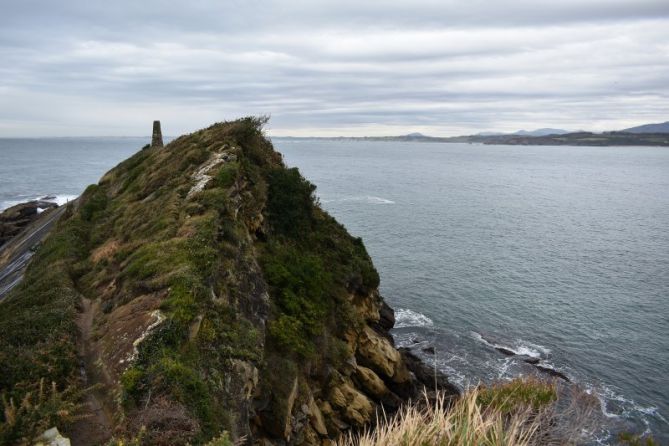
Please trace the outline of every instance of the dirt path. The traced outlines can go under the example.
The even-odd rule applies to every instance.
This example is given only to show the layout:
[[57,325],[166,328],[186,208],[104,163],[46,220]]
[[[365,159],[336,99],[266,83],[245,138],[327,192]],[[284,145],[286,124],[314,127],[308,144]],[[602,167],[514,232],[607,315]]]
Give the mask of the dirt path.
[[82,297],[81,302],[81,311],[77,319],[77,324],[80,331],[80,339],[78,345],[78,352],[83,361],[81,371],[86,387],[99,386],[87,393],[84,403],[84,418],[76,423],[68,432],[73,445],[90,446],[103,444],[111,438],[113,427],[113,415],[110,411],[112,398],[106,387],[104,378],[99,377],[96,364],[97,356],[94,349],[92,336],[94,319],[99,310],[100,300],[95,301]]

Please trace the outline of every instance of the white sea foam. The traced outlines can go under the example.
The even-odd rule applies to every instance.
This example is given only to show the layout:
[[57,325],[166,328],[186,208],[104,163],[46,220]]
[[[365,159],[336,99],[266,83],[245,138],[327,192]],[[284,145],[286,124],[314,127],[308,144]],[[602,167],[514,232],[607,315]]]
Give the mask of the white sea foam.
[[534,358],[540,358],[541,356],[541,352],[537,350],[522,344],[521,344],[509,349],[513,351],[518,355],[528,356]]
[[548,355],[552,352],[550,349],[541,345],[529,342],[521,339],[516,339],[516,349],[520,355],[525,355],[533,357],[540,357],[543,355]]
[[398,309],[395,313],[395,328],[416,327],[428,327],[433,326],[433,321],[428,317],[422,314],[409,309]]
[[498,348],[507,350],[513,352],[515,355],[526,356],[534,358],[540,358],[549,354],[550,354],[551,350],[540,345],[531,343],[520,339],[517,340],[513,346],[504,345],[488,341],[479,333],[472,331],[470,333],[473,338],[482,343],[493,348]]
[[346,197],[334,199],[321,199],[320,201],[323,203],[348,202],[360,202],[372,204],[395,204],[395,202],[391,200],[380,197],[374,196],[355,196],[351,197]]
[[55,203],[60,206],[66,204],[71,201],[75,200],[78,196],[76,195],[54,195],[56,196],[40,197],[40,199],[45,198],[47,198],[42,201],[47,201]]
[[49,202],[57,204],[59,206],[63,205],[77,198],[77,195],[41,195],[37,196],[29,197],[15,200],[7,200],[0,202],[0,212],[11,207],[19,204],[37,200]]

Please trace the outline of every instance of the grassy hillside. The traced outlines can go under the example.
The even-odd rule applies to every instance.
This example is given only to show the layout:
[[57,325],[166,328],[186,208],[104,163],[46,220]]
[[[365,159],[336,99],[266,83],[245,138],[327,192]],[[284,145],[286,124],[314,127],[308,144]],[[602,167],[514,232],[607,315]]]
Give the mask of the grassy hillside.
[[[344,423],[369,423],[376,405],[395,400],[415,388],[400,356],[386,339],[368,327],[379,320],[378,276],[360,239],[353,238],[315,201],[314,187],[294,169],[287,169],[262,132],[260,119],[248,118],[216,125],[177,139],[164,148],[145,148],[111,170],[69,207],[55,230],[37,252],[22,284],[0,305],[0,387],[5,413],[0,432],[0,444],[27,443],[45,428],[56,425],[77,437],[95,429],[74,415],[91,412],[91,405],[104,407],[108,419],[97,418],[98,428],[118,439],[142,438],[143,444],[203,443],[228,430],[233,438],[247,436],[285,438],[296,444],[336,436]],[[380,395],[360,392],[358,374],[380,381]],[[316,424],[295,425],[296,411],[307,405],[306,416],[320,418]],[[50,389],[50,404],[38,404],[41,386]],[[362,407],[352,411],[346,398],[361,400]],[[356,358],[367,366],[357,372]]]

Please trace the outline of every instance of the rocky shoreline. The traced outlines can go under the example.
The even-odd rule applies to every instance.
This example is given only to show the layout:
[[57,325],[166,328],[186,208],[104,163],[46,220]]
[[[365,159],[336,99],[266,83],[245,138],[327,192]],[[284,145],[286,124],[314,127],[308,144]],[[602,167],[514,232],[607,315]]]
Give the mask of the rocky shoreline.
[[44,212],[49,211],[58,207],[58,205],[52,201],[55,197],[49,196],[12,206],[0,212],[0,248],[18,234],[26,227],[33,222]]

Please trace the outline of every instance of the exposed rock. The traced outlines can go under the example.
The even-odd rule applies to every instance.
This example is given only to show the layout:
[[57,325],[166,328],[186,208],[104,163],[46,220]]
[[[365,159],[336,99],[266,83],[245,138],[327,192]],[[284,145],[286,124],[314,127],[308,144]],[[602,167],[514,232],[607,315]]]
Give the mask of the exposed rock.
[[547,374],[552,376],[557,377],[567,382],[570,382],[570,379],[563,373],[559,371],[552,368],[539,365],[533,365],[540,371]]
[[402,360],[400,354],[388,340],[387,338],[383,337],[370,327],[367,326],[363,328],[358,341],[358,362],[389,378],[396,383],[404,383],[410,380],[409,372]]
[[424,348],[421,350],[425,353],[433,355],[435,354],[435,349],[433,346],[429,346]]
[[236,383],[238,388],[242,391],[246,399],[250,399],[253,395],[253,393],[257,388],[259,377],[258,369],[252,364],[248,362],[235,359],[231,360],[233,370],[237,371],[236,375],[239,379],[240,383]]
[[515,356],[516,354],[516,352],[506,348],[498,346],[493,347],[498,351],[505,355],[510,356]]
[[319,407],[316,403],[314,399],[312,398],[309,403],[309,412],[311,424],[314,429],[319,435],[323,436],[327,436],[328,434],[323,415]]
[[52,428],[47,430],[37,439],[37,441],[34,446],[71,446],[71,441],[67,438],[62,436],[56,427]]
[[[423,386],[428,389],[434,390],[435,386],[435,371],[433,367],[429,367],[407,348],[401,348],[400,350],[402,357],[408,368],[415,376],[418,382]],[[448,396],[455,397],[459,396],[460,392],[456,386],[449,382],[446,375],[437,370],[436,375],[436,387]]]
[[382,379],[370,369],[362,366],[357,366],[355,377],[360,383],[367,394],[379,400],[383,398],[389,391]]
[[16,205],[4,210],[0,214],[0,247],[17,235],[28,225],[36,219],[41,213],[58,207],[58,205],[49,201],[38,200]]
[[523,360],[523,362],[534,365],[538,364],[540,362],[540,358],[536,357],[525,357],[521,360]]
[[353,423],[358,426],[362,426],[370,421],[374,411],[374,405],[365,395],[357,390],[347,382],[332,389],[330,395],[329,399],[332,404],[340,409],[340,411],[348,421]]
[[394,310],[384,301],[383,301],[379,310],[380,319],[379,320],[379,324],[383,329],[388,330],[392,329],[395,324],[395,317]]

